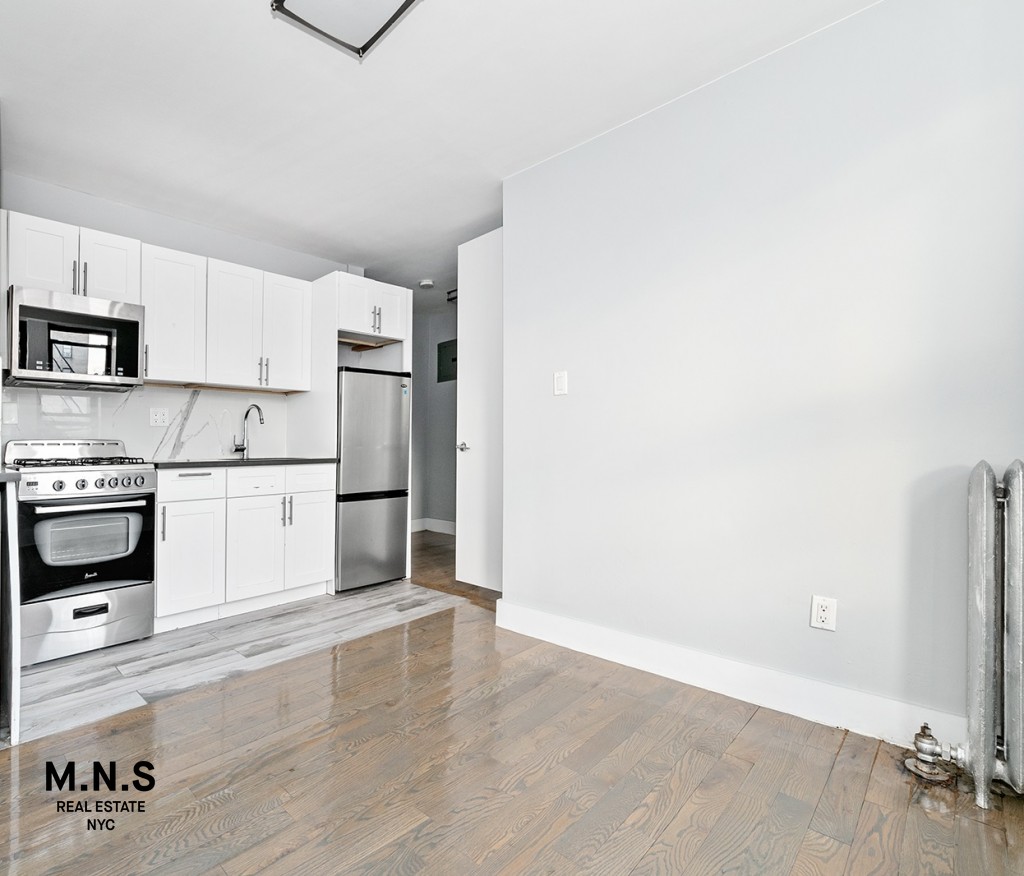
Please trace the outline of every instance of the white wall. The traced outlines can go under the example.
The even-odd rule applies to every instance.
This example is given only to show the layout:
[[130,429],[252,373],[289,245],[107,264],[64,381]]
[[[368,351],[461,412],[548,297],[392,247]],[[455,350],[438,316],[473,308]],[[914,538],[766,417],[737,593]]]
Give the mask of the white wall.
[[437,344],[457,338],[457,306],[451,303],[445,311],[415,314],[413,378],[415,390],[413,405],[413,488],[411,496],[414,520],[426,521],[425,528],[440,527],[446,531],[454,527],[455,518],[456,450],[456,381],[437,382]]
[[[910,739],[914,721],[937,715],[940,734],[962,732],[965,708],[966,484],[969,469],[982,457],[1000,468],[1024,452],[1024,244],[1024,52],[1024,5],[1008,0],[890,0],[505,182],[505,520],[503,624],[560,638],[629,645],[636,660],[683,678],[719,685],[822,720],[880,735]],[[807,625],[812,592],[839,598],[838,632],[815,631]],[[568,370],[570,395],[552,397],[552,371]]]

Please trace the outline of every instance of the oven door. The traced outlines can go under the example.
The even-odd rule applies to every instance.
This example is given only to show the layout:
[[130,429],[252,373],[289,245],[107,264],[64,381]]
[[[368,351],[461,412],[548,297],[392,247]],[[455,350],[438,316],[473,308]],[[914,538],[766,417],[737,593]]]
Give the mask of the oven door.
[[18,535],[22,602],[26,603],[149,582],[154,580],[154,539],[155,495],[151,494],[68,500],[21,501],[18,505]]

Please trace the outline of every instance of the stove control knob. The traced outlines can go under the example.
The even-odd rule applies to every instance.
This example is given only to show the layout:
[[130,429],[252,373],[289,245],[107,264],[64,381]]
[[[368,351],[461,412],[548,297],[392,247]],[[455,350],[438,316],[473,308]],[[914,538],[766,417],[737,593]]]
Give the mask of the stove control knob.
[[131,477],[124,477],[121,481],[122,487],[132,487],[132,481]]
[[64,490],[65,486],[65,482],[62,480],[55,480],[52,486],[53,490],[57,492]]
[[94,483],[95,488],[102,489],[106,484],[106,480],[103,478],[98,478]]
[[76,485],[77,489],[82,490],[86,489],[89,485],[88,480],[83,478],[76,480]]
[[135,486],[141,487],[145,484],[145,480],[144,476],[140,475],[135,478],[134,482]]
[[119,482],[117,478],[112,477],[108,479],[107,486],[110,489],[115,489],[119,486]]

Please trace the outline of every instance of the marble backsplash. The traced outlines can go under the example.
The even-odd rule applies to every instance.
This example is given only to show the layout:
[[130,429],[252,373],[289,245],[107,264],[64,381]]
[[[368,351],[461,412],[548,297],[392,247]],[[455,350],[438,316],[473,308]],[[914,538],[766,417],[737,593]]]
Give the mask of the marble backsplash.
[[[240,455],[232,452],[233,436],[241,438],[243,414],[250,403],[256,403],[263,409],[265,423],[261,426],[255,411],[249,418],[250,456],[285,456],[287,443],[287,396],[256,392],[252,393],[209,389],[197,389],[149,384],[123,393],[61,391],[3,387],[0,438],[4,445],[11,439],[119,439],[124,441],[128,454],[149,460],[222,459],[236,458]],[[169,412],[167,425],[150,426],[150,409],[165,409]]]

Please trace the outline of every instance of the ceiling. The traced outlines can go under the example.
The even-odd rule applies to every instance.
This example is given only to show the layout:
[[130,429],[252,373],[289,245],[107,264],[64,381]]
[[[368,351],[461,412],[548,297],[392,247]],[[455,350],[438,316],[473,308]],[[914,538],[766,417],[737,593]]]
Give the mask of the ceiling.
[[0,5],[0,153],[5,171],[364,268],[368,276],[414,288],[424,276],[436,280],[433,293],[416,292],[417,308],[443,306],[444,292],[456,286],[456,246],[501,224],[501,179],[584,141],[870,4],[870,0],[633,0],[627,5],[586,0],[420,0],[362,62],[271,14],[269,0],[179,0],[172,2],[51,0]]

